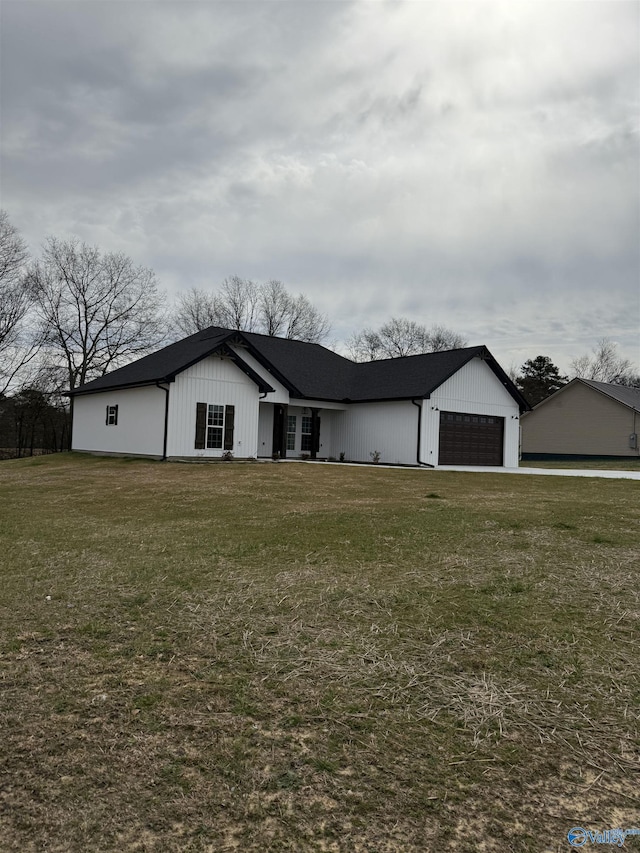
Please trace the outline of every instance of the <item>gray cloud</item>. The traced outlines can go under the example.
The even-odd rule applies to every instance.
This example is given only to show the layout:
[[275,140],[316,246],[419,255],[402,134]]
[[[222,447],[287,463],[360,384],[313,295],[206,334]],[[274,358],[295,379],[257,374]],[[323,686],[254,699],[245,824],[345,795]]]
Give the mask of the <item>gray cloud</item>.
[[263,279],[279,276],[292,291],[302,291],[332,317],[336,340],[395,315],[451,325],[473,342],[486,342],[508,365],[545,352],[566,366],[605,333],[619,342],[626,355],[637,360],[640,317],[638,236],[640,232],[638,107],[640,98],[639,10],[635,3],[440,2],[408,3],[193,2],[138,0],[80,3],[63,0],[2,0],[2,117],[1,203],[35,249],[48,234],[71,235],[126,252],[154,269],[171,293],[194,285],[208,288],[232,273]]

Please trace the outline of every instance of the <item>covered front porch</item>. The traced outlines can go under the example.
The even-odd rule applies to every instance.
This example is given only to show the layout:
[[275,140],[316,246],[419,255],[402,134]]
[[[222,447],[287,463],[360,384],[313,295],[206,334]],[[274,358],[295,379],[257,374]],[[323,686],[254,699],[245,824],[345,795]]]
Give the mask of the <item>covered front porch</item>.
[[334,449],[332,440],[338,420],[343,417],[346,405],[322,401],[291,400],[288,404],[280,403],[261,402],[259,408],[258,441],[258,458],[295,458],[328,459],[337,457],[339,452]]

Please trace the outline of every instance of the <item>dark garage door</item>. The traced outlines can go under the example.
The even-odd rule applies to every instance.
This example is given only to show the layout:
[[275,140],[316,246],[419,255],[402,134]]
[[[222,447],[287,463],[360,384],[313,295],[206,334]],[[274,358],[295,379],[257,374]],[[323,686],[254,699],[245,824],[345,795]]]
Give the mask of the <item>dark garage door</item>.
[[447,412],[441,411],[440,416],[439,445],[439,465],[480,465],[503,466],[503,443],[504,419],[499,417]]

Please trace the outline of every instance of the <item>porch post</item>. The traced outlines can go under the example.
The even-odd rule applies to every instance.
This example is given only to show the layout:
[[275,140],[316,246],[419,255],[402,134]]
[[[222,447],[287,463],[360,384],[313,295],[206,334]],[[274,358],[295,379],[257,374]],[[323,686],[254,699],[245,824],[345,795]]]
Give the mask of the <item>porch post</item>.
[[319,408],[311,408],[311,448],[310,455],[312,459],[316,459],[320,446],[320,425]]

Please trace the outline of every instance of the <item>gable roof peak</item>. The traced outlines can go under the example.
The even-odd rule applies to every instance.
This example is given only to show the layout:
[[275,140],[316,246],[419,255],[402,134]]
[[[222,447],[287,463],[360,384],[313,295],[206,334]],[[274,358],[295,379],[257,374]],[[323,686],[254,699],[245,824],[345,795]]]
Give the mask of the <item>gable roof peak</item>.
[[296,398],[356,402],[426,398],[437,388],[475,357],[483,358],[523,411],[530,407],[484,345],[366,362],[355,362],[319,344],[226,328],[212,326],[195,333],[72,391],[72,395],[173,381],[178,374],[216,352],[226,353],[237,360],[238,366],[260,383],[258,375],[234,353],[233,347],[242,346]]

